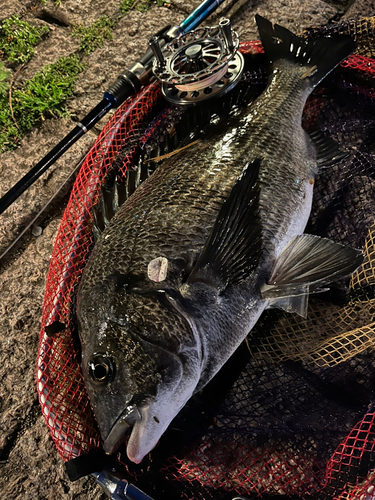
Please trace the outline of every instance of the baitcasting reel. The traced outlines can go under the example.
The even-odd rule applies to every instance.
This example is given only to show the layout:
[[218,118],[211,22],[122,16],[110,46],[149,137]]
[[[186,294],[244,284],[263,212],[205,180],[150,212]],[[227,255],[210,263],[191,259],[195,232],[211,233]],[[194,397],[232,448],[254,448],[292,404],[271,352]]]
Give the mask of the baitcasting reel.
[[157,37],[152,37],[149,41],[149,46],[153,50],[155,57],[153,65],[153,72],[157,79],[163,83],[162,91],[167,100],[175,104],[186,105],[198,104],[208,99],[216,98],[228,92],[239,82],[244,66],[244,57],[237,51],[239,44],[239,39],[237,33],[231,30],[230,21],[223,18],[216,27],[201,28],[183,34],[169,42],[161,48]]

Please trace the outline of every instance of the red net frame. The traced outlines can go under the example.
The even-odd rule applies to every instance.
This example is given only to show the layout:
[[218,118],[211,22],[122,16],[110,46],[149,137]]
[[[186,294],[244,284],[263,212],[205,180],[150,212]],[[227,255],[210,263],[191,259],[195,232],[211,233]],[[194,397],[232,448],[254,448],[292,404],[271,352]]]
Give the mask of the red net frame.
[[[129,140],[135,127],[150,111],[160,97],[160,86],[154,82],[119,108],[103,129],[84,162],[75,183],[57,235],[47,277],[37,364],[37,389],[43,415],[59,453],[65,461],[99,446],[100,440],[84,385],[74,343],[73,326],[70,315],[71,300],[92,244],[91,226],[92,218],[92,208],[98,201],[101,185],[125,140]],[[51,338],[46,335],[44,327],[53,323],[57,320],[66,326],[65,330]],[[125,176],[127,167],[124,163],[123,173]]]
[[[92,244],[91,224],[92,220],[92,208],[98,201],[101,186],[120,150],[132,137],[137,126],[152,110],[161,97],[159,83],[152,83],[120,107],[106,125],[86,158],[75,183],[58,232],[47,277],[37,363],[37,390],[43,415],[57,449],[63,460],[67,461],[100,446],[100,438],[82,378],[78,355],[73,333],[74,294]],[[160,472],[173,479],[218,487],[239,494],[245,494],[249,492],[303,496],[313,491],[326,492],[326,497],[341,499],[372,498],[372,475],[366,476],[354,486],[349,486],[348,471],[355,460],[361,460],[364,454],[373,452],[375,440],[374,413],[370,411],[351,431],[327,463],[314,463],[307,457],[260,447],[249,452],[246,446],[233,448],[230,452],[238,457],[235,467],[230,470],[220,460],[220,452],[211,460],[209,450],[199,449],[192,451],[191,455],[183,460],[171,457]],[[342,67],[358,71],[372,78],[375,73],[374,60],[354,54],[342,63]],[[239,49],[245,54],[256,54],[264,52],[258,41],[242,43]],[[59,320],[66,328],[50,337],[45,332],[45,327]],[[123,160],[121,172],[124,176],[131,161],[132,149]],[[210,446],[228,453],[229,443],[213,442]],[[375,97],[374,88],[365,89],[371,99]],[[336,490],[341,477],[341,490]],[[188,493],[180,498],[192,498]]]

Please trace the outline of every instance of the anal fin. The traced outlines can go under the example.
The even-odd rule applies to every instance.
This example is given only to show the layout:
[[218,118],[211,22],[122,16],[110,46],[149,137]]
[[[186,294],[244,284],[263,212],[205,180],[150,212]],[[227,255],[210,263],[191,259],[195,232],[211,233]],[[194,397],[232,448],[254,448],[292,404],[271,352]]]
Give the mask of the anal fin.
[[298,315],[306,319],[307,318],[308,302],[308,295],[309,291],[307,285],[304,295],[289,297],[284,297],[276,299],[271,299],[269,303],[269,308],[277,308],[289,313],[293,313]]
[[339,279],[351,275],[364,260],[361,251],[334,242],[328,239],[310,235],[300,235],[293,238],[285,247],[277,258],[273,267],[269,281],[261,287],[261,293],[263,298],[270,301],[270,306],[280,307],[289,312],[296,312],[305,317],[307,310],[307,296],[311,293],[315,293],[325,291],[325,286]]
[[331,136],[327,135],[321,130],[314,130],[308,133],[315,146],[317,151],[317,165],[319,170],[333,165],[338,163],[349,155],[347,152],[340,150],[339,146],[334,140]]

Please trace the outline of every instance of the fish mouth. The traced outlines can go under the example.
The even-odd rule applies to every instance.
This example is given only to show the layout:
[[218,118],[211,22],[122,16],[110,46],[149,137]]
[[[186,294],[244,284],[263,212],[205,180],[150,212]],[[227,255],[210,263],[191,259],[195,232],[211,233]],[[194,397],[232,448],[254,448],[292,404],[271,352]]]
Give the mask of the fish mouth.
[[134,404],[134,396],[128,401],[125,409],[112,425],[107,436],[103,436],[103,450],[108,454],[113,454],[126,440],[129,433],[130,435],[126,446],[127,456],[132,462],[139,464],[146,455],[155,447],[172,420],[191,397],[199,381],[202,367],[202,361],[199,355],[192,355],[189,350],[186,352],[182,351],[176,354],[153,342],[138,335],[139,340],[162,353],[164,365],[162,379],[157,386],[156,394],[144,394],[138,405]]
[[[158,401],[158,397],[150,396],[143,398],[139,406],[130,403],[135,399],[130,400],[125,409],[119,416],[110,429],[109,433],[104,438],[103,449],[106,454],[113,454],[125,441],[129,432],[131,432],[127,446],[127,452],[129,459],[136,463],[140,463],[142,459],[157,443],[161,434],[167,427],[170,421],[169,419],[165,422],[163,417],[159,418],[163,421],[164,425],[155,425],[160,422],[153,412],[153,416],[151,423],[149,412],[158,407],[158,414],[165,414],[164,407],[168,407],[168,396],[173,397],[174,393],[179,386],[184,374],[183,363],[179,356],[157,346],[159,350],[164,351],[167,355],[169,359],[168,368],[166,371],[163,383],[159,386],[157,392],[162,401]],[[159,409],[160,405],[164,409]]]
[[132,429],[135,424],[141,420],[141,414],[138,409],[135,405],[129,405],[121,414],[117,420],[113,425],[103,444],[103,449],[105,453],[109,455],[114,453],[121,445],[125,440],[128,433]]
[[[149,407],[148,400],[152,397],[146,394],[138,395],[138,407],[134,402],[134,394],[127,399],[125,408],[114,421],[109,430],[99,424],[103,441],[103,449],[106,454],[110,455],[116,452],[119,447],[125,442],[129,433],[133,435],[133,430],[135,426],[138,428],[142,421],[147,420],[145,409]],[[183,363],[179,356],[166,349],[157,342],[145,338],[137,332],[134,337],[149,348],[156,350],[163,358],[166,365],[163,384],[170,388],[172,392],[178,385],[183,375]],[[112,323],[117,324],[113,320]]]
[[130,433],[126,448],[127,455],[130,461],[139,464],[148,453],[155,447],[173,419],[191,397],[199,380],[200,372],[200,363],[196,362],[196,369],[189,373],[184,372],[182,360],[177,356],[173,356],[174,363],[171,367],[175,373],[174,377],[158,387],[158,392],[156,396],[151,396],[143,400],[139,406],[133,405],[128,406],[115,422],[103,443],[103,449],[108,454],[114,453],[125,441],[129,431]]

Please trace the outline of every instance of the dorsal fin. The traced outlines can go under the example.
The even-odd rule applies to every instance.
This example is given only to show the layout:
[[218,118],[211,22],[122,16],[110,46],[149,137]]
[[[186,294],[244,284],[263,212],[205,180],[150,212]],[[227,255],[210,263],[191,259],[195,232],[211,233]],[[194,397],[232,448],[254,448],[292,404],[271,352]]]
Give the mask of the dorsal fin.
[[102,186],[100,196],[98,202],[93,208],[93,230],[95,243],[98,240],[102,233],[118,210],[128,198],[132,195],[139,185],[153,173],[153,169],[149,169],[141,157],[136,168],[129,168],[125,180],[119,183],[117,176],[113,178],[112,183],[108,182]]
[[119,203],[118,188],[119,184],[116,178],[111,190],[106,186],[102,186],[98,202],[93,208],[93,226],[94,240],[97,241],[107,225],[108,225],[110,221],[119,208]]

